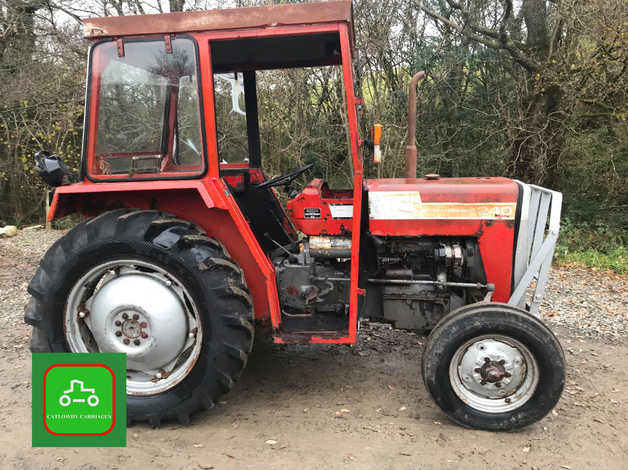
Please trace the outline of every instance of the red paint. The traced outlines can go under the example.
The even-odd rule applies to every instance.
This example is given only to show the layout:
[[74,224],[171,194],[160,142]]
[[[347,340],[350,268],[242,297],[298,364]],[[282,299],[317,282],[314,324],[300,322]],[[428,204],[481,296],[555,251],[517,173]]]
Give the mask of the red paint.
[[[122,207],[146,209],[153,208],[171,213],[182,219],[189,220],[201,226],[210,237],[215,237],[223,243],[231,255],[242,268],[253,299],[255,315],[259,319],[266,319],[273,310],[276,322],[280,317],[276,289],[274,268],[259,246],[249,226],[223,181],[214,178],[202,180],[166,180],[139,182],[99,183],[82,183],[56,188],[49,215],[50,220],[76,211],[88,216],[94,216],[106,210]],[[270,303],[269,298],[275,301]]]
[[517,202],[518,186],[514,181],[501,177],[475,177],[471,178],[443,178],[436,180],[429,180],[422,178],[372,179],[368,180],[368,192],[405,191],[419,191],[422,202],[462,202],[466,203],[505,202]]
[[[324,234],[335,235],[352,232],[352,219],[333,219],[331,212],[330,205],[353,205],[353,190],[330,190],[327,183],[321,179],[313,179],[296,198],[287,201],[288,214],[298,230],[308,235],[317,235]],[[320,217],[316,218],[307,217],[308,210],[320,213]]]
[[[349,335],[344,339],[351,343],[355,342],[357,333],[358,299],[358,282],[360,251],[360,229],[362,202],[363,167],[358,145],[359,137],[356,107],[356,99],[353,86],[352,47],[350,39],[350,30],[347,23],[340,23],[339,27],[342,61],[342,66],[344,79],[351,146],[351,153],[353,164],[353,215],[350,295],[349,322]],[[326,340],[322,338],[313,338],[313,342],[329,343],[336,342],[335,340]]]

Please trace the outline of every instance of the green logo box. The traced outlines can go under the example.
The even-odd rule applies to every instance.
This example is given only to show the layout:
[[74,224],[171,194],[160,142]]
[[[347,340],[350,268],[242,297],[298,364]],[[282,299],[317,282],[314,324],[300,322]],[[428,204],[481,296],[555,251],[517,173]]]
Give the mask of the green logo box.
[[126,355],[119,353],[32,353],[32,447],[126,447]]

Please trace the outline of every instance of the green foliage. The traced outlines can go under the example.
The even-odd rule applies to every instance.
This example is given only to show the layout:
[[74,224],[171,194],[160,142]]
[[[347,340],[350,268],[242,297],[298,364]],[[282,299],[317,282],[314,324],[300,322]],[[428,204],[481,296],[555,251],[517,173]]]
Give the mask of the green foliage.
[[609,223],[613,226],[628,229],[628,153],[628,142],[621,134],[621,127],[626,127],[624,122],[618,122],[613,130],[610,126],[594,127],[583,125],[569,135],[566,141],[558,183],[564,194],[564,210],[573,220],[585,222],[598,221],[602,224]]
[[561,231],[555,253],[555,261],[559,264],[565,264],[574,263],[597,269],[610,270],[620,274],[628,274],[628,248],[626,247],[627,233],[625,229],[602,222],[590,223],[582,222],[576,223],[570,218],[566,217],[561,220]]

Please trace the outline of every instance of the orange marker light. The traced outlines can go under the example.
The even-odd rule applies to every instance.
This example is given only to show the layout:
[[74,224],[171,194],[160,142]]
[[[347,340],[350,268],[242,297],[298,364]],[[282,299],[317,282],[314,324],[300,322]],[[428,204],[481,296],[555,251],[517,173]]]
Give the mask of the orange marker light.
[[380,145],[380,144],[382,133],[383,126],[380,124],[374,124],[373,127],[373,137],[374,145]]
[[372,131],[374,147],[373,158],[375,164],[381,164],[382,160],[382,156],[380,146],[381,139],[383,127],[381,124],[374,124]]

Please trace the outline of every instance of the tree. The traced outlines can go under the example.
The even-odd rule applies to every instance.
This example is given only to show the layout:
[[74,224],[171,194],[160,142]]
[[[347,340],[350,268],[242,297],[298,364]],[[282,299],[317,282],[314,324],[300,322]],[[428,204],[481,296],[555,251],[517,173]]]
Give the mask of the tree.
[[[621,15],[616,15],[617,21],[608,16],[605,35],[596,37],[583,18],[592,21],[592,16],[603,10],[626,11],[623,1],[608,1],[582,2],[578,0],[523,0],[518,11],[511,0],[479,1],[475,0],[435,2],[419,0],[416,5],[439,25],[449,29],[465,39],[473,41],[488,49],[497,51],[520,67],[510,72],[516,84],[516,109],[509,109],[504,115],[511,140],[511,150],[508,162],[508,171],[516,177],[539,184],[556,186],[569,122],[577,106],[579,97],[592,85],[592,60],[602,61],[617,70],[610,82],[621,80],[626,67],[625,43],[622,39]],[[575,55],[586,63],[574,64]],[[590,49],[589,57],[583,56],[584,49]],[[618,54],[622,46],[625,54]]]

